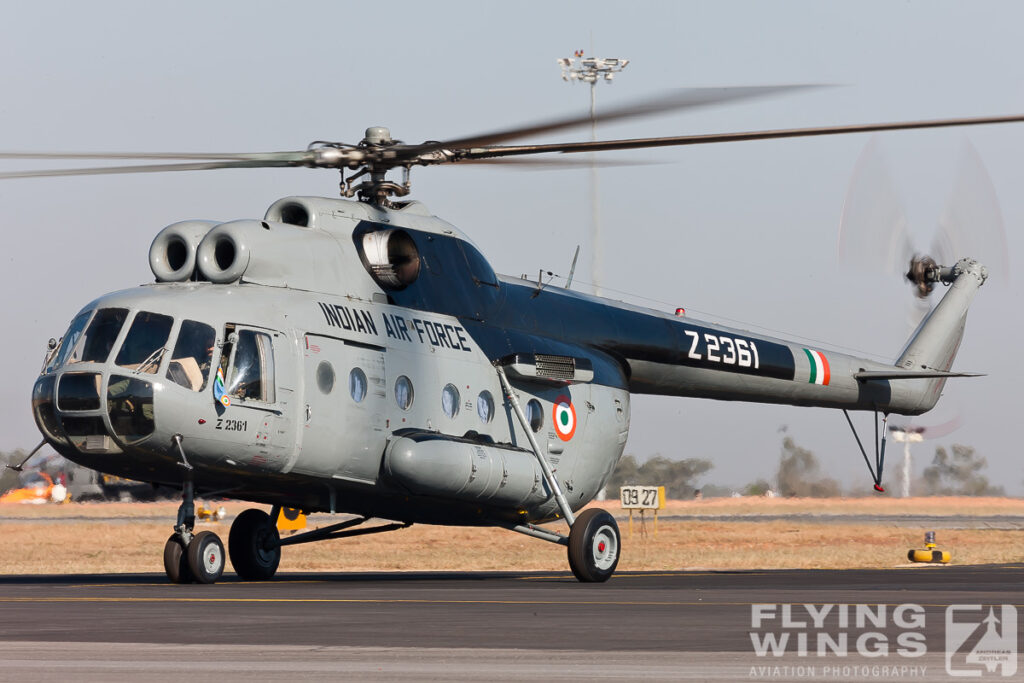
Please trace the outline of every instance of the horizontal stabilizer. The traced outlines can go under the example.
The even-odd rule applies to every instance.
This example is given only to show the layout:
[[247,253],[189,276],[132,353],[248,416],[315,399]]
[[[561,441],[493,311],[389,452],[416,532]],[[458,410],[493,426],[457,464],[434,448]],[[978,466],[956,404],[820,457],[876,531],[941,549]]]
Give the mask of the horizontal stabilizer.
[[862,371],[854,373],[853,376],[857,381],[880,380],[913,379],[928,379],[962,377],[978,377],[986,375],[979,373],[974,373],[924,370],[918,371],[909,371],[894,370],[890,371]]

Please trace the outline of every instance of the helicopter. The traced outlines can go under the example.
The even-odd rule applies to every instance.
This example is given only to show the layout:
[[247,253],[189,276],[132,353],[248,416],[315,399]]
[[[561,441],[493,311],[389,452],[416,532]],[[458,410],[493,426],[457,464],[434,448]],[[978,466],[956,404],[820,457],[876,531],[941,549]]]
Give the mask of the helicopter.
[[[77,175],[279,167],[325,168],[341,172],[341,199],[294,195],[274,202],[260,219],[183,220],[158,232],[148,254],[155,281],[101,296],[83,306],[60,339],[51,339],[32,393],[32,413],[44,441],[73,462],[113,475],[182,489],[182,501],[162,558],[171,582],[212,584],[222,577],[228,557],[241,580],[269,580],[276,574],[284,546],[396,530],[416,523],[500,527],[566,547],[569,567],[580,582],[606,582],[617,569],[622,543],[614,516],[586,505],[600,493],[622,454],[630,428],[630,395],[638,393],[822,407],[875,413],[875,466],[854,429],[855,437],[880,492],[888,414],[919,415],[934,407],[948,378],[971,375],[951,370],[972,298],[988,277],[985,265],[965,256],[946,266],[916,255],[906,276],[921,292],[941,283],[948,288],[891,365],[642,307],[523,277],[499,276],[468,235],[408,197],[412,167],[517,161],[516,157],[1024,121],[1021,115],[566,143],[507,145],[516,139],[580,126],[789,92],[804,85],[683,90],[589,116],[572,116],[475,136],[413,144],[394,139],[386,127],[370,127],[358,144],[318,141],[299,151],[229,154],[0,152],[0,158],[151,161],[155,163],[3,173],[0,179]],[[195,496],[221,495],[271,506],[271,513],[248,508],[232,522],[226,548],[215,532],[195,530]],[[285,508],[352,515],[350,519],[282,539],[274,521]],[[558,520],[568,524],[568,534],[544,524]]]

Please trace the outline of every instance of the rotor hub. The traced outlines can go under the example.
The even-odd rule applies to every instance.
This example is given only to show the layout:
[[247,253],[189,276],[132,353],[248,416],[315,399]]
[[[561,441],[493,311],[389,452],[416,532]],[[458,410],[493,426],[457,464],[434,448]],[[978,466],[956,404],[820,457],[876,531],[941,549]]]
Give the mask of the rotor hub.
[[929,256],[919,256],[915,255],[910,261],[908,270],[905,276],[915,287],[915,294],[920,298],[925,298],[933,291],[935,282],[938,281],[938,266],[935,260]]
[[386,127],[378,126],[374,126],[366,129],[363,139],[360,144],[362,146],[387,146],[395,144],[395,140],[392,139],[390,129]]

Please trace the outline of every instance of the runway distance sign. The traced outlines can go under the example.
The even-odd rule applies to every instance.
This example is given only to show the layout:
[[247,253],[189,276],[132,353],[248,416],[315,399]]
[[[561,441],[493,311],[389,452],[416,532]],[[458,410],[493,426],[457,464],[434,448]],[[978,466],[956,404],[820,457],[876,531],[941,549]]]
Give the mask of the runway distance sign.
[[665,486],[624,486],[619,489],[622,509],[658,510],[665,508]]

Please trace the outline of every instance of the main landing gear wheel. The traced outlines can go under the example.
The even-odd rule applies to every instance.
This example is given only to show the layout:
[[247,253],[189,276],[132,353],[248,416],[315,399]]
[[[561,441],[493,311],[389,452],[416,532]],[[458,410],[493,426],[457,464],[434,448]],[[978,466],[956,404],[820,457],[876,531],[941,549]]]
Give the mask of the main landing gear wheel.
[[582,582],[603,582],[608,580],[616,569],[621,548],[620,537],[617,525],[612,515],[603,510],[592,509],[582,512],[576,519],[569,532],[568,559],[573,574]]
[[279,532],[273,520],[263,511],[256,509],[247,509],[237,517],[231,527],[229,535],[229,552],[232,564],[238,576],[244,580],[268,580],[274,576],[280,561],[281,553]]
[[208,531],[204,531],[194,536],[187,549],[188,565],[197,583],[210,584],[215,583],[221,576],[225,567],[225,554],[223,544],[215,533]]
[[163,556],[165,571],[168,578],[172,583],[185,584],[194,582],[194,577],[188,563],[188,554],[179,534],[175,533],[170,536],[165,545]]

